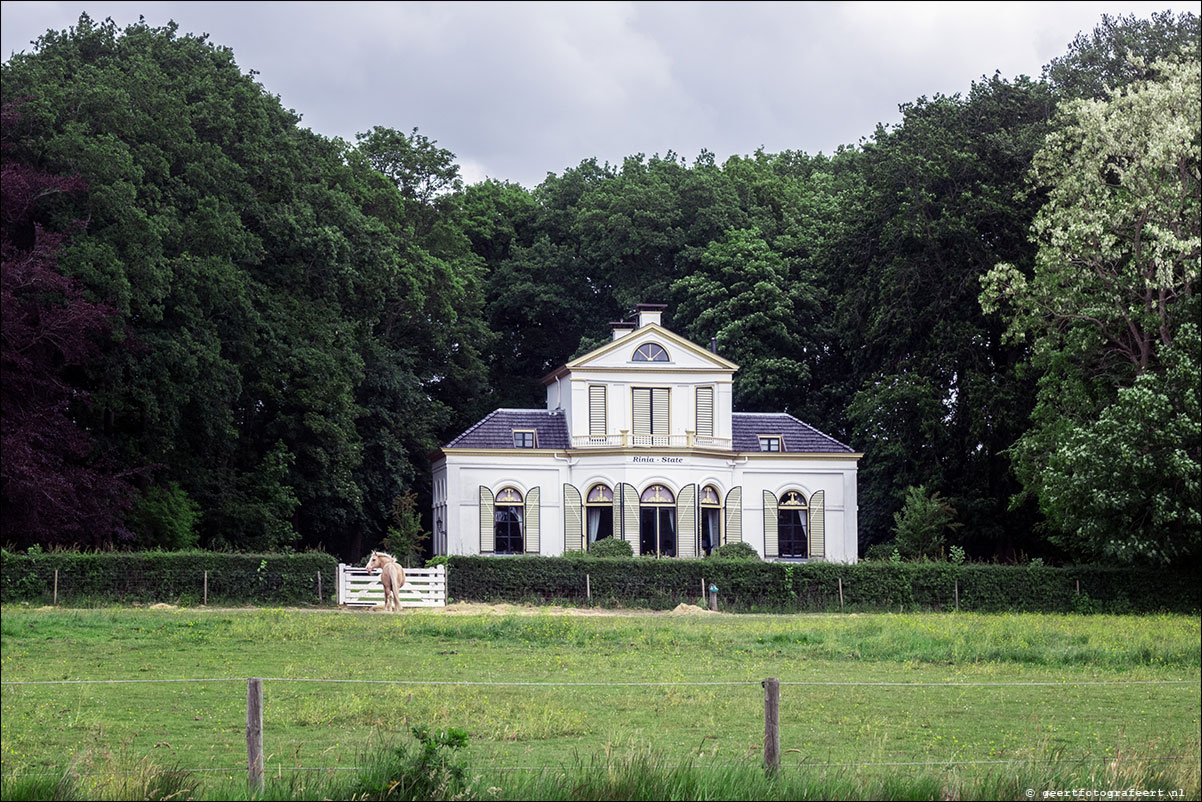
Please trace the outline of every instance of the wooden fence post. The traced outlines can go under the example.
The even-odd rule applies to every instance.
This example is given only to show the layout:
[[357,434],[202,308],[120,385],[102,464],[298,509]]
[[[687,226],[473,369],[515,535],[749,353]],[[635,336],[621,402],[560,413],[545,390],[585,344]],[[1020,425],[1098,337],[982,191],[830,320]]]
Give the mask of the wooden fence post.
[[203,579],[203,605],[207,606],[207,595],[208,575],[208,571],[205,569]]
[[247,720],[246,735],[248,755],[248,783],[251,791],[262,791],[264,787],[264,771],[262,745],[262,678],[249,678],[247,689]]
[[58,576],[59,572],[56,568],[54,571],[53,596],[53,605],[57,607],[58,585]]
[[959,601],[958,582],[958,578],[956,578],[954,587],[955,597],[955,607],[956,611],[959,611]]
[[318,594],[319,604],[323,601],[322,586],[322,579],[321,572],[320,569],[317,573],[317,588]]
[[779,707],[779,678],[767,678],[762,683],[765,693],[765,714],[764,759],[765,771],[770,775],[776,774],[780,766]]
[[591,581],[589,573],[586,573],[586,599],[591,601]]
[[840,605],[841,611],[844,607],[844,601],[843,586],[841,576],[838,579],[838,586]]

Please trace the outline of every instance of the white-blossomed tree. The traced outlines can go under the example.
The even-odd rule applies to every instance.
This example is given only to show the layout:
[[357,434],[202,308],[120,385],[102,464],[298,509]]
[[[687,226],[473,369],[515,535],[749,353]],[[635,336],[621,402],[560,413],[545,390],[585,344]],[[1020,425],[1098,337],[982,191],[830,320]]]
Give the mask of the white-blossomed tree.
[[1001,312],[1009,324],[1008,337],[1029,343],[1030,362],[1040,378],[1031,428],[1012,447],[1013,464],[1027,493],[1036,498],[1051,527],[1049,537],[1075,556],[1119,562],[1196,562],[1200,556],[1202,452],[1199,399],[1201,342],[1199,334],[1200,216],[1200,157],[1202,97],[1197,47],[1180,56],[1145,67],[1147,78],[1112,92],[1106,100],[1075,100],[1060,106],[1060,123],[1037,155],[1032,172],[1034,191],[1047,192],[1031,234],[1039,249],[1033,275],[1003,263],[983,277],[981,301],[986,313]]

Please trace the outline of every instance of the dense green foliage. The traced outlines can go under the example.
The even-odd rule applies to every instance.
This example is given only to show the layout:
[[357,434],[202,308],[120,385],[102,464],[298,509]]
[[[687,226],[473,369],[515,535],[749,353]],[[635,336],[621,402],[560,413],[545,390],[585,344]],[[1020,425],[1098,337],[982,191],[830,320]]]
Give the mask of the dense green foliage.
[[[130,347],[105,349],[75,371],[71,381],[91,399],[72,418],[138,494],[124,522],[67,539],[93,545],[217,547],[246,551],[320,546],[349,560],[382,543],[415,550],[431,523],[394,515],[395,499],[415,497],[422,517],[431,506],[427,454],[493,408],[542,406],[541,376],[607,337],[607,325],[639,302],[667,302],[665,325],[737,362],[735,410],[790,412],[862,452],[858,494],[861,547],[888,540],[909,487],[941,494],[964,525],[946,540],[974,557],[1011,561],[1026,553],[1061,562],[1095,557],[1145,562],[1198,559],[1199,523],[1197,308],[1197,113],[1175,126],[1139,122],[1107,129],[1111,92],[1127,85],[1127,100],[1179,97],[1174,77],[1152,64],[1173,57],[1197,78],[1198,16],[1161,14],[1146,20],[1109,17],[1046,67],[1043,78],[984,76],[964,95],[924,97],[902,105],[902,121],[832,155],[760,151],[719,162],[705,150],[690,164],[674,153],[630,156],[616,166],[587,159],[530,189],[496,180],[463,187],[453,155],[420,133],[376,127],[349,143],[317,135],[236,65],[231,51],[175,29],[81,21],[3,64],[3,94],[19,121],[5,136],[5,159],[54,176],[79,176],[88,188],[35,210],[50,231],[87,220],[60,253],[57,266],[93,299],[117,310],[111,327]],[[1075,211],[1092,207],[1098,220],[1139,218],[1128,197],[1168,197],[1142,186],[1115,185],[1109,197],[1081,177],[1109,177],[1091,157],[1121,160],[1137,152],[1154,174],[1184,176],[1177,217],[1156,216],[1145,236],[1081,237],[1069,262],[1106,265],[1110,239],[1180,243],[1172,333],[1148,368],[1117,369],[1104,337],[1026,312],[1008,316],[978,302],[982,276],[1005,263],[1010,287],[1059,288],[1055,264]],[[1177,151],[1103,132],[1124,132],[1185,139]],[[46,541],[44,534],[6,526],[5,538],[21,546]],[[1122,143],[1123,152],[1091,148],[1101,140]]]
[[329,555],[315,552],[288,554],[221,553],[201,551],[169,552],[49,552],[13,553],[4,550],[0,567],[0,602],[50,603],[56,591],[60,604],[164,603],[200,605],[205,595],[207,571],[207,596],[210,604],[257,604],[275,606],[319,603],[318,573],[321,574],[321,603],[332,604],[337,600],[337,561]]
[[937,492],[931,493],[923,485],[907,489],[904,507],[894,515],[895,545],[901,557],[907,559],[942,559],[946,553],[947,536],[962,525],[955,520],[956,510]]
[[588,552],[589,556],[601,558],[633,558],[633,547],[626,541],[616,537],[604,538],[589,545]]
[[919,562],[870,562],[848,565],[821,563],[796,564],[716,558],[692,561],[644,559],[626,560],[582,557],[564,558],[517,557],[504,559],[453,556],[448,559],[448,595],[457,601],[512,602],[567,600],[578,603],[586,598],[586,573],[593,603],[645,606],[666,608],[703,599],[702,585],[717,585],[721,610],[819,611],[840,609],[840,581],[845,610],[954,609],[958,593],[960,609],[981,611],[1018,610],[1050,612],[1191,612],[1202,608],[1202,591],[1193,575],[1181,572],[1087,566],[1054,568],[1036,564],[1021,566]]
[[734,543],[728,543],[714,548],[709,556],[711,558],[757,560],[761,559],[759,553],[752,547],[748,544],[743,542],[736,542]]
[[[5,156],[59,175],[79,174],[90,190],[73,203],[67,199],[47,217],[89,220],[59,258],[61,269],[117,308],[137,348],[115,352],[89,366],[95,403],[88,412],[89,428],[157,488],[179,488],[200,507],[196,530],[202,546],[272,549],[319,543],[349,554],[379,542],[393,497],[426,477],[425,455],[457,420],[446,401],[454,397],[465,420],[479,380],[476,258],[455,223],[454,205],[407,190],[407,171],[455,179],[449,157],[414,134],[414,157],[382,173],[377,151],[405,136],[373,132],[357,151],[298,127],[298,118],[237,67],[231,52],[196,37],[138,24],[124,30],[84,18],[70,32],[46,34],[33,54],[15,56],[3,66],[4,102],[17,102],[20,121]],[[20,544],[25,533],[10,530],[5,536]]]
[[1075,553],[1095,559],[1172,563],[1202,557],[1202,414],[1200,398],[1202,255],[1202,80],[1196,44],[1182,56],[1155,64],[1150,79],[1136,81],[1104,100],[1080,100],[1061,106],[1063,122],[1037,155],[1033,179],[1050,189],[1031,231],[1040,249],[1032,277],[1012,265],[1001,264],[984,278],[983,304],[991,309],[1005,303],[1013,340],[1031,340],[1031,361],[1041,372],[1032,426],[1015,444],[1016,470],[1054,528],[1053,538]]

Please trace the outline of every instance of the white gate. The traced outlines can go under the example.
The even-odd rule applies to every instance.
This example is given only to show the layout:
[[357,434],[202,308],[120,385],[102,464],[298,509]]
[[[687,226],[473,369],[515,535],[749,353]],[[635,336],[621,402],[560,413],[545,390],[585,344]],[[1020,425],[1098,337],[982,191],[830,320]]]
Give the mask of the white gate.
[[[446,567],[441,565],[433,568],[403,568],[406,580],[399,592],[401,607],[442,607],[446,605]],[[385,597],[379,573],[369,573],[364,567],[338,564],[338,604],[357,607],[383,606]]]

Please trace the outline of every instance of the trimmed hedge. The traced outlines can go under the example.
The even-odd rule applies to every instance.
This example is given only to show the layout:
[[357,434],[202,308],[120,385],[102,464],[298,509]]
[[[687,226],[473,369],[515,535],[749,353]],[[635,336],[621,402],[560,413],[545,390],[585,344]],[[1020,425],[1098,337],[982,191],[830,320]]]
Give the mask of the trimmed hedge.
[[703,599],[702,582],[718,585],[720,609],[748,611],[826,611],[839,609],[839,583],[842,579],[844,609],[858,611],[931,609],[954,610],[958,582],[959,609],[967,611],[1099,612],[1193,612],[1202,608],[1202,585],[1197,576],[1161,570],[1087,566],[1062,568],[981,564],[861,562],[857,564],[756,562],[710,558],[694,560],[636,559],[453,556],[448,559],[448,594],[456,601],[498,602],[584,601],[587,573],[594,604],[617,604],[665,609]]
[[317,575],[321,573],[322,604],[333,605],[337,600],[337,559],[327,554],[316,552],[293,554],[250,554],[197,551],[177,552],[65,552],[13,553],[4,551],[0,556],[0,602],[50,604],[54,593],[54,571],[58,570],[58,600],[59,604],[150,603],[162,602],[183,605],[201,604],[208,571],[208,604],[240,604],[277,605],[319,604]]

